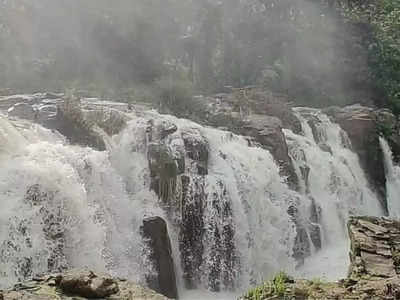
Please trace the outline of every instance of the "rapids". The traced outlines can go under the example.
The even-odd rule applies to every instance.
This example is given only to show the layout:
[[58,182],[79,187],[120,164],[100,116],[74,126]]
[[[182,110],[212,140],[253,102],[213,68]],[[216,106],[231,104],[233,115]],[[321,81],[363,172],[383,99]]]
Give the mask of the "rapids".
[[[69,144],[61,134],[27,121],[12,120],[0,114],[0,196],[2,208],[0,212],[0,282],[3,288],[40,273],[86,266],[96,271],[102,271],[144,283],[146,273],[154,272],[148,262],[149,252],[140,235],[140,227],[144,217],[160,216],[167,221],[180,293],[185,298],[227,299],[282,270],[302,276],[335,279],[345,275],[348,264],[347,251],[346,220],[351,214],[383,215],[380,202],[368,185],[366,177],[344,131],[318,110],[299,108],[295,111],[302,125],[303,134],[295,134],[289,130],[284,130],[291,158],[300,181],[300,191],[291,191],[285,178],[280,176],[279,167],[269,152],[254,145],[247,139],[222,130],[201,126],[190,121],[149,111],[138,114],[128,113],[130,121],[123,131],[107,140],[107,151],[101,151]],[[167,209],[152,188],[148,151],[150,144],[148,129],[149,120],[177,125],[177,130],[166,138],[164,144],[176,159],[184,155],[185,169],[167,188],[174,187],[168,194],[173,200],[169,205],[175,209]],[[191,259],[181,246],[180,236],[187,210],[199,203],[199,196],[202,214],[199,218],[203,227],[197,241],[201,246],[197,265],[192,265]],[[400,211],[392,201],[400,187],[400,168],[393,165],[388,145],[382,140],[388,178],[388,198],[390,211]],[[187,140],[204,140],[208,147],[207,173],[199,175],[193,159],[184,148]],[[183,176],[188,176],[190,196],[183,202]],[[186,290],[188,275],[195,283],[196,291]],[[207,290],[220,290],[222,294],[213,294]],[[190,268],[195,268],[195,274],[188,274]]]

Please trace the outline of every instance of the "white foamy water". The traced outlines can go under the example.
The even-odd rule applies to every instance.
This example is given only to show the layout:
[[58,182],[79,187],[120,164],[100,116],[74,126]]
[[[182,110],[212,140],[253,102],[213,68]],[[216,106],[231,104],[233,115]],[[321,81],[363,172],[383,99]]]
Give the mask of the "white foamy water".
[[[141,117],[130,114],[131,121],[121,133],[107,140],[107,151],[101,152],[85,147],[71,146],[59,134],[27,122],[12,122],[0,116],[0,196],[2,203],[0,214],[0,282],[9,285],[38,273],[67,268],[86,266],[96,271],[104,271],[142,283],[146,272],[150,272],[146,258],[147,249],[144,245],[139,230],[144,217],[161,216],[168,224],[181,299],[232,299],[252,285],[269,278],[280,271],[311,277],[337,278],[346,275],[348,249],[345,224],[350,214],[380,215],[382,211],[378,200],[370,189],[357,157],[343,131],[317,110],[297,110],[305,133],[301,136],[285,130],[291,156],[299,177],[308,169],[308,180],[301,180],[301,192],[292,191],[279,173],[279,168],[269,151],[255,147],[250,147],[247,139],[228,132],[200,126],[192,122],[151,112],[143,113]],[[162,145],[175,160],[184,156],[185,172],[167,182],[172,208],[168,211],[151,189],[151,172],[149,165],[148,149],[151,143],[148,130],[150,121],[174,123],[179,129],[162,140]],[[201,210],[198,240],[191,250],[198,250],[198,263],[192,276],[196,290],[187,291],[185,287],[187,272],[183,263],[192,259],[182,252],[181,227],[190,206]],[[202,141],[207,145],[208,157],[207,174],[199,174],[196,158],[190,158],[185,148],[187,139],[194,143]],[[311,256],[300,269],[295,270],[296,262],[293,255],[300,229],[304,231],[305,243],[309,245]],[[318,252],[311,238],[310,228],[320,227],[322,248]],[[311,113],[318,121],[317,142],[306,119]],[[189,195],[183,196],[183,178],[189,177],[187,188]],[[296,216],[290,216],[288,212],[295,210]],[[214,289],[222,293],[207,292]]]
[[[322,236],[322,250],[306,260],[305,265],[299,269],[300,275],[308,277],[325,277],[329,279],[336,279],[346,276],[349,262],[348,255],[349,248],[347,234],[346,223],[349,215],[383,215],[383,210],[376,196],[369,187],[363,170],[360,165],[358,157],[351,149],[351,145],[345,132],[336,124],[331,122],[327,116],[317,110],[299,108],[296,113],[302,124],[303,130],[303,135],[297,135],[289,130],[284,130],[288,142],[290,154],[294,162],[297,173],[301,176],[300,168],[308,169],[308,175],[307,182],[302,181],[304,193],[314,200],[320,212],[320,221]],[[309,119],[314,125],[314,132],[308,123]]]
[[384,138],[380,137],[380,144],[383,152],[384,162],[386,177],[386,182],[387,204],[388,208],[389,216],[397,218],[400,218],[400,202],[399,198],[400,192],[400,166],[396,165],[393,160],[392,153],[388,143]]

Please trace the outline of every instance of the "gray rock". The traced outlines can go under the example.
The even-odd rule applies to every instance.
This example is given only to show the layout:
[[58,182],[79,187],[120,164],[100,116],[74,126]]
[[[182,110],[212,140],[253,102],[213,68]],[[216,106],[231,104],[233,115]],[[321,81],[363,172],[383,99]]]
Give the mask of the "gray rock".
[[155,217],[151,218],[148,218],[143,221],[142,234],[151,250],[151,256],[150,258],[155,268],[157,274],[147,276],[147,281],[150,288],[170,298],[178,299],[178,296],[175,272],[170,240],[168,234],[166,221],[159,217]]
[[243,121],[243,126],[237,130],[240,134],[253,137],[256,142],[266,149],[269,150],[281,168],[281,175],[287,178],[289,185],[296,190],[298,186],[298,179],[291,159],[288,153],[288,148],[284,134],[282,130],[282,123],[278,118],[269,116],[253,114]]

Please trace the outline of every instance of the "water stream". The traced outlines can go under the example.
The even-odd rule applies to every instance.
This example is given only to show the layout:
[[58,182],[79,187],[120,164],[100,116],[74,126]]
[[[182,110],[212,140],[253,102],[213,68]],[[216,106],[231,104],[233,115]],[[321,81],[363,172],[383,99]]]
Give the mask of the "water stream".
[[[87,147],[69,145],[61,135],[30,122],[8,120],[6,116],[0,116],[0,196],[2,203],[0,214],[0,281],[3,287],[39,273],[86,266],[96,271],[104,271],[143,283],[145,274],[152,271],[146,260],[149,249],[144,245],[139,230],[144,217],[162,216],[168,223],[180,293],[185,299],[229,299],[254,284],[270,277],[281,270],[303,276],[336,279],[346,274],[348,263],[348,242],[345,225],[349,214],[379,215],[383,213],[377,197],[371,190],[345,132],[317,109],[297,109],[296,113],[302,124],[303,134],[295,134],[289,130],[284,131],[301,187],[299,192],[290,189],[272,156],[267,150],[252,146],[247,139],[229,132],[201,126],[193,122],[151,112],[143,113],[140,117],[131,113],[127,128],[107,142],[107,151],[100,152]],[[168,211],[151,187],[152,183],[148,154],[150,144],[148,131],[149,120],[176,124],[177,130],[166,138],[165,143],[174,158],[184,157],[185,169],[168,186],[173,186],[174,211]],[[201,245],[201,250],[189,259],[181,244],[182,228],[177,224],[183,224],[189,213],[199,202],[201,206],[199,220],[201,234],[189,250]],[[388,191],[389,209],[395,213],[400,211],[394,199],[400,189],[400,168],[393,165],[390,150],[385,141],[381,139],[388,177]],[[188,142],[204,141],[208,148],[207,172],[200,173],[197,160],[185,148]],[[186,290],[188,280],[195,282],[196,290]],[[303,253],[304,265],[294,258]],[[212,293],[208,290],[221,290],[221,294]],[[190,191],[184,197],[183,190]],[[186,179],[190,183],[183,186]]]

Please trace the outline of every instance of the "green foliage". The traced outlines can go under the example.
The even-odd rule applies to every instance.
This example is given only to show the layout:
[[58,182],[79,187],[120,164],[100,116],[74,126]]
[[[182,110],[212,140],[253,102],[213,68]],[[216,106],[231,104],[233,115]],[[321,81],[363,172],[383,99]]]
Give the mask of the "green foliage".
[[289,295],[287,290],[288,288],[287,283],[291,281],[290,277],[284,272],[280,272],[270,281],[268,281],[261,285],[254,288],[247,292],[243,299],[250,300],[258,300],[267,299],[271,297],[281,297],[284,299]]
[[387,100],[387,103],[383,103],[390,107],[396,114],[400,114],[400,1],[392,0],[375,0],[373,1],[361,2],[349,7],[345,10],[346,16],[353,21],[363,25],[371,29],[372,35],[366,42],[369,52],[369,63],[373,79],[380,90]]
[[378,134],[383,136],[386,140],[390,140],[394,132],[393,124],[389,122],[384,122],[382,121],[377,123],[377,128]]

